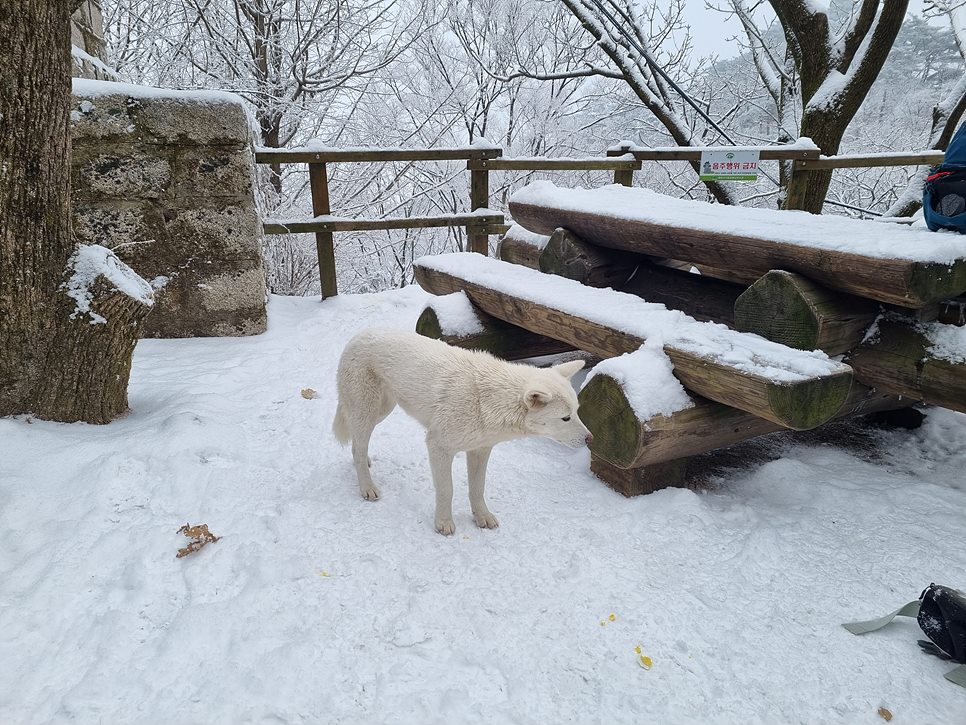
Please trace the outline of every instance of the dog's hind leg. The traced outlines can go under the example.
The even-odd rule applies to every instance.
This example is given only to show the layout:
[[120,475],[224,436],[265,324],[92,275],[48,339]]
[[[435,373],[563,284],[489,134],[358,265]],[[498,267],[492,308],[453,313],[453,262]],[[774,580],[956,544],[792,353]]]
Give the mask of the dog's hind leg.
[[345,380],[344,389],[351,392],[347,397],[351,398],[351,405],[347,405],[345,417],[352,442],[352,455],[361,495],[367,500],[377,500],[380,496],[380,492],[373,482],[370,471],[370,461],[368,453],[369,444],[374,428],[391,413],[396,404],[377,377],[371,373],[364,372],[353,376],[352,380]]
[[453,484],[452,479],[452,465],[455,454],[439,441],[436,433],[431,430],[427,434],[427,445],[431,470],[435,491],[436,504],[435,513],[435,527],[437,532],[446,535],[451,535],[455,533],[455,526],[452,513]]
[[469,495],[473,515],[476,523],[481,528],[497,528],[499,524],[497,519],[489,510],[484,499],[485,477],[488,460],[492,446],[466,451]]

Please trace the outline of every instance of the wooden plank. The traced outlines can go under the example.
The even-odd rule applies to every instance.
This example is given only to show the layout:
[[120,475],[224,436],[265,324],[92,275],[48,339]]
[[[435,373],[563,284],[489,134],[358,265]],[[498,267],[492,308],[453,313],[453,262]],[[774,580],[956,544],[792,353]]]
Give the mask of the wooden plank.
[[[565,227],[593,244],[643,254],[707,264],[713,267],[740,269],[758,278],[774,268],[798,272],[826,286],[860,296],[907,307],[919,307],[966,292],[966,256],[948,264],[899,259],[886,259],[829,249],[781,243],[729,233],[669,225],[638,219],[623,219],[596,212],[576,211],[564,204],[533,204],[510,200],[510,211],[514,219],[524,227],[537,233],[549,234],[559,227]],[[776,210],[775,214],[801,214]],[[800,215],[802,224],[808,224],[807,217]],[[883,227],[883,234],[891,233],[889,227]]]
[[473,160],[468,162],[467,169],[480,169],[518,171],[564,171],[597,170],[631,171],[641,169],[641,162],[634,159],[608,159],[594,158],[582,159],[548,158],[519,159],[507,158],[501,158],[488,161]]
[[[608,149],[607,156],[619,155],[630,153],[639,161],[700,161],[702,151],[713,150],[730,150],[725,147],[710,147],[706,148],[696,147],[664,148],[633,148],[624,151],[625,147],[614,149]],[[817,159],[820,155],[820,149],[793,149],[778,147],[747,147],[748,150],[758,150],[760,160],[778,160]]]
[[256,163],[264,164],[279,163],[312,163],[357,162],[424,161],[464,160],[484,158],[488,159],[502,157],[502,149],[460,148],[447,148],[433,149],[329,149],[317,151],[299,150],[259,151],[255,153]]
[[[680,340],[663,346],[674,366],[675,374],[687,388],[709,398],[741,409],[793,429],[806,429],[819,425],[832,417],[846,398],[851,385],[851,372],[846,366],[830,366],[828,374],[800,379],[794,382],[777,382],[771,377],[749,373],[714,355],[701,355],[685,348]],[[438,296],[463,290],[476,307],[493,316],[520,327],[567,342],[578,348],[606,357],[612,357],[636,350],[645,343],[643,338],[582,316],[561,311],[540,303],[507,295],[453,273],[441,271],[424,263],[415,265],[416,280],[426,290]],[[573,282],[574,294],[579,294],[583,286]],[[502,264],[491,260],[492,265]]]
[[[930,350],[932,344],[924,332],[925,326],[909,323],[895,317],[887,317],[877,321],[877,332],[848,356],[848,363],[853,366],[856,378],[866,385],[895,394],[966,413],[966,363],[941,359]],[[930,328],[943,323],[929,323]]]
[[269,221],[263,224],[266,234],[306,233],[323,231],[328,232],[430,228],[502,224],[504,219],[503,215],[482,215],[465,214],[434,217],[391,217],[380,219],[351,219],[333,218],[323,221]]
[[439,339],[453,346],[469,349],[482,350],[506,360],[516,360],[573,351],[574,347],[568,343],[545,336],[536,334],[476,310],[476,315],[482,330],[471,334],[447,334],[442,331],[448,327],[444,310],[436,309],[431,301],[418,318],[415,329],[417,333],[430,338]]
[[[535,245],[528,235],[534,236],[517,226],[509,228],[499,243],[497,253],[498,258],[509,263],[518,264],[533,269],[539,269],[539,261],[543,247]],[[515,230],[519,230],[522,234],[517,234]]]
[[[470,203],[471,211],[487,208],[489,201],[489,171],[485,167],[470,171]],[[487,256],[489,249],[488,235],[480,229],[480,224],[467,227],[469,250]]]
[[[613,179],[613,183],[629,187],[633,187],[633,176],[634,170],[615,170]],[[617,150],[609,150],[607,155],[611,156],[626,155],[631,147],[627,144],[622,144]],[[641,169],[641,162],[638,161],[639,166],[636,168]]]
[[943,162],[945,154],[941,151],[927,151],[918,153],[900,154],[889,153],[871,154],[843,155],[800,160],[795,161],[795,169],[814,170],[848,168],[894,167],[920,165],[935,165]]
[[[579,416],[594,436],[590,452],[619,468],[632,469],[687,457],[726,447],[745,440],[782,430],[782,426],[749,413],[697,396],[693,396],[694,407],[674,412],[670,415],[640,419],[626,398],[622,384],[607,374],[598,374],[591,379],[579,394]],[[913,401],[902,402],[897,396],[854,384],[846,400],[834,417],[838,418],[903,407]]]
[[857,346],[879,312],[879,305],[865,299],[829,290],[800,275],[780,270],[772,270],[764,275],[737,298],[734,304],[734,317],[736,329],[761,335],[767,339],[799,349],[808,350],[820,349],[831,355],[841,354]]
[[[334,245],[331,231],[319,230],[315,233],[322,298],[328,298],[338,294],[334,254]],[[326,164],[313,163],[309,165],[310,184],[314,214],[318,216],[330,214],[330,206]]]

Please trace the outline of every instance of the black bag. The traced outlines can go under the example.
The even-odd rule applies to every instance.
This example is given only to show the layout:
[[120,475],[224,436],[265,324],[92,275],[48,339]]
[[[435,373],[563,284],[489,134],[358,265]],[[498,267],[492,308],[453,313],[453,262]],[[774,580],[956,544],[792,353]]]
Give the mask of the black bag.
[[931,641],[919,640],[919,645],[925,651],[945,659],[966,664],[966,595],[956,590],[933,583],[922,592],[917,620],[921,629]]
[[916,617],[918,624],[929,640],[917,640],[924,652],[962,664],[944,675],[946,679],[966,688],[966,596],[963,592],[933,583],[924,590],[918,600],[909,603],[888,615],[872,620],[846,623],[842,626],[852,633],[858,635],[878,630],[890,623],[897,616]]

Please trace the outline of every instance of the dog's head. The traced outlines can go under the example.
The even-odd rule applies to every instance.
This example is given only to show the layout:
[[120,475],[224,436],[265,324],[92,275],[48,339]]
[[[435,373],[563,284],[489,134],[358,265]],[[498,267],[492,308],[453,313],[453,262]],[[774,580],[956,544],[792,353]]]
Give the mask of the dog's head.
[[578,399],[569,379],[584,366],[583,361],[573,361],[554,366],[548,369],[535,369],[525,388],[523,402],[526,409],[524,425],[527,433],[547,437],[574,448],[589,444],[593,437],[578,416]]

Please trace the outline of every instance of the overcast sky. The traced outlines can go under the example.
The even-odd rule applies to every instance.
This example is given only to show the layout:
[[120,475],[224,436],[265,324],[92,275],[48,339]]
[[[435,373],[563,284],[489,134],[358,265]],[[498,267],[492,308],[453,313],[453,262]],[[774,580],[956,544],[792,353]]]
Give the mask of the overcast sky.
[[[686,18],[690,25],[697,57],[716,53],[723,58],[736,56],[739,52],[738,46],[731,38],[741,31],[740,23],[733,19],[726,22],[724,14],[709,10],[705,7],[705,0],[686,0]],[[908,12],[912,14],[922,14],[923,0],[910,0]],[[728,0],[712,0],[715,4],[726,5]]]

